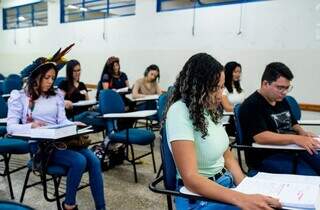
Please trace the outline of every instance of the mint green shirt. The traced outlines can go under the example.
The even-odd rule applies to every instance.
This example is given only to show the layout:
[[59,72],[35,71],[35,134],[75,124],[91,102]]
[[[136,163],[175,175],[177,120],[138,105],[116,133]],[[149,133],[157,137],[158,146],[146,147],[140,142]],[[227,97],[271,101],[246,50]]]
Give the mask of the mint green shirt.
[[[189,117],[189,112],[185,104],[181,101],[178,101],[173,104],[170,107],[167,114],[166,124],[166,128],[167,136],[169,147],[172,153],[171,146],[171,142],[175,141],[184,140],[193,141],[196,154],[198,173],[206,177],[211,177],[217,173],[221,171],[224,166],[224,159],[223,154],[228,148],[229,140],[224,128],[221,123],[216,124],[211,120],[209,115],[205,116],[208,123],[208,135],[204,138],[200,137],[202,136],[201,132],[195,130],[192,124],[192,121]],[[177,178],[181,178],[181,177],[177,168]]]

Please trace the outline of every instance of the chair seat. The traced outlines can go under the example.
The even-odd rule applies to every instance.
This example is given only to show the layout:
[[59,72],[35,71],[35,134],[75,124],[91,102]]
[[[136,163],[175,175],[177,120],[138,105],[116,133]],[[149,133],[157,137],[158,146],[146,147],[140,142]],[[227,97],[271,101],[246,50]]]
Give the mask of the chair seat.
[[[51,164],[47,167],[47,174],[51,175],[64,176],[67,174],[67,169],[65,167],[57,165]],[[29,169],[32,169],[32,160],[29,160],[27,165]]]
[[4,153],[19,154],[24,154],[29,152],[29,145],[27,141],[25,141],[17,139],[7,138],[3,138],[5,139],[0,139],[0,153]]
[[6,126],[0,126],[0,136],[4,136],[7,132]]
[[[135,129],[131,128],[133,129],[129,129],[129,135],[128,139],[129,143],[134,144],[143,145],[147,145],[151,143],[155,139],[155,135],[153,132],[143,129]],[[122,142],[126,142],[127,131],[125,130],[119,132],[110,134],[109,138],[113,141]]]
[[3,210],[32,210],[33,208],[27,206],[19,203],[17,203],[10,201],[0,201],[0,209]]

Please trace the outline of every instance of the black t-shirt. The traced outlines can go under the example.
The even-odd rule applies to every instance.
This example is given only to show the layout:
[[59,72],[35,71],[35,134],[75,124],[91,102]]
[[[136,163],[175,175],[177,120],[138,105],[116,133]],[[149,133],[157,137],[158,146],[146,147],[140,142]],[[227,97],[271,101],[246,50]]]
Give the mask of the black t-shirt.
[[[69,100],[73,102],[73,103],[77,102],[81,100],[86,100],[86,93],[88,92],[86,87],[84,83],[83,82],[79,82],[79,84],[77,88],[75,87],[74,86],[72,92],[68,94],[69,90],[68,84],[67,80],[65,80],[61,82],[58,88],[62,90],[66,93],[65,98],[65,100]],[[66,113],[68,117],[71,117],[73,115],[75,115],[87,110],[89,108],[85,107],[74,107],[72,111],[70,110],[66,110]]]
[[108,82],[109,84],[109,89],[118,89],[126,87],[126,82],[128,79],[127,75],[123,72],[120,72],[120,74],[119,78],[112,77],[111,78],[109,74],[104,74],[98,84],[97,90],[97,94],[96,96],[98,101],[99,95],[100,90],[102,90],[102,83]]
[[[297,120],[293,116],[290,109],[289,105],[285,99],[280,102],[276,102],[275,106],[270,105],[264,97],[260,93],[256,91],[251,95],[241,104],[239,116],[241,126],[243,135],[243,143],[247,145],[251,145],[254,141],[253,137],[258,134],[265,131],[269,131],[277,133],[287,134],[291,133],[291,134],[296,132],[292,129],[293,125],[297,124]],[[274,151],[251,151],[245,151],[247,165],[251,168],[257,168],[261,163],[261,161],[270,155],[275,154]]]

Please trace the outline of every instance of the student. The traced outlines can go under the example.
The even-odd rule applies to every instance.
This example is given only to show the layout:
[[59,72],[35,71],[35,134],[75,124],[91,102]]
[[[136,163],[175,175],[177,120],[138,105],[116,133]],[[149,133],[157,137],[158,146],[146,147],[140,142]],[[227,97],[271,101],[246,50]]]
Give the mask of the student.
[[[137,80],[134,85],[132,92],[132,96],[134,99],[138,98],[142,98],[148,95],[159,95],[163,92],[162,91],[158,83],[158,82],[160,78],[160,71],[158,66],[154,64],[148,66],[144,73],[144,77]],[[148,101],[137,103],[137,109],[140,110],[152,110],[156,109],[156,101],[151,100],[153,101]]]
[[[45,125],[64,124],[73,124],[66,118],[64,105],[63,94],[53,89],[53,84],[58,72],[55,63],[51,62],[46,62],[35,67],[30,73],[25,89],[18,91],[16,90],[12,91],[8,103],[8,108],[7,127],[8,133],[21,132],[27,132],[32,128],[40,127]],[[96,208],[100,210],[105,209],[103,182],[99,160],[89,149],[85,148],[76,151],[68,149],[63,150],[55,149],[50,157],[50,161],[54,164],[61,165],[68,168],[65,199],[63,203],[63,209],[78,209],[76,203],[76,192],[81,180],[82,175],[86,169],[89,171],[89,177],[90,185]],[[37,147],[37,142],[31,141],[31,149],[33,153]]]
[[[225,66],[225,88],[222,95],[222,105],[225,111],[229,112],[233,112],[233,109],[236,104],[239,104],[243,102],[245,98],[244,92],[242,88],[241,89],[240,81],[242,70],[241,65],[234,61],[230,61],[232,62],[228,62]],[[229,123],[226,126],[226,130],[229,136],[235,136],[235,125],[234,118],[232,117],[226,117]]]
[[160,71],[158,66],[154,64],[153,64],[149,66],[148,66],[144,73],[144,77],[137,80],[134,85],[132,92],[133,99],[134,98],[141,98],[146,96],[147,95],[156,95],[154,94],[160,95],[162,92],[158,82],[160,78]]
[[[280,208],[280,204],[278,200],[267,196],[259,195],[248,195],[228,189],[238,185],[245,177],[228,146],[229,142],[228,137],[219,119],[222,114],[218,107],[221,101],[225,75],[224,76],[223,67],[219,62],[209,55],[204,53],[200,53],[193,56],[188,60],[179,74],[174,85],[173,92],[168,103],[166,118],[166,127],[168,142],[170,148],[177,167],[177,190],[184,186],[193,192],[205,197],[233,205],[245,210],[260,209],[267,209]],[[180,197],[176,197],[176,207],[183,209],[220,209],[221,205],[211,202],[195,201]]]
[[129,83],[127,75],[124,72],[120,71],[120,65],[119,58],[117,57],[112,56],[107,59],[107,60],[104,67],[98,84],[97,93],[97,101],[98,99],[100,90],[107,89],[118,89],[122,88],[129,87]]
[[63,91],[64,96],[65,94],[64,101],[65,107],[67,111],[67,117],[69,118],[82,112],[87,111],[88,107],[73,107],[73,103],[83,100],[87,100],[89,99],[88,92],[86,85],[82,82],[80,80],[81,68],[80,63],[76,60],[71,60],[67,62],[66,71],[66,80],[65,80],[60,83],[58,88]]
[[[239,114],[241,126],[243,131],[244,143],[250,145],[254,142],[261,144],[272,144],[279,145],[296,144],[306,149],[306,152],[299,153],[297,158],[299,162],[304,162],[309,168],[310,173],[320,175],[320,157],[316,150],[320,147],[320,143],[312,137],[315,135],[306,131],[301,127],[293,116],[287,102],[284,98],[288,92],[292,90],[291,82],[293,75],[289,68],[283,63],[275,62],[267,65],[261,79],[261,84],[260,88],[247,98],[241,105]],[[291,173],[292,168],[283,167],[280,160],[294,160],[294,154],[275,151],[257,151],[249,150],[245,152],[247,164],[249,168],[267,172],[280,173]],[[304,171],[299,173],[307,176]]]

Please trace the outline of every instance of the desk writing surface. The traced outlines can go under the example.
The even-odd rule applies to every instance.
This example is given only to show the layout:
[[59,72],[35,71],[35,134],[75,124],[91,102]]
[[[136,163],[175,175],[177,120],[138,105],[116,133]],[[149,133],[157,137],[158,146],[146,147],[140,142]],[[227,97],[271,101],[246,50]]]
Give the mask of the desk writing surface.
[[142,101],[157,100],[159,97],[159,95],[146,95],[145,97],[137,98],[134,99],[132,96],[132,94],[127,94],[126,97],[127,98],[131,101],[135,102]]
[[300,120],[297,122],[301,125],[320,125],[320,120]]
[[7,118],[0,118],[0,124],[6,124],[7,122]]
[[157,110],[142,110],[144,111],[139,111],[123,113],[113,113],[105,114],[104,113],[103,118],[144,118],[150,116],[151,116],[157,113]]
[[85,106],[89,106],[98,104],[97,100],[96,99],[92,99],[90,100],[82,100],[72,104],[74,105],[72,106],[76,107]]

